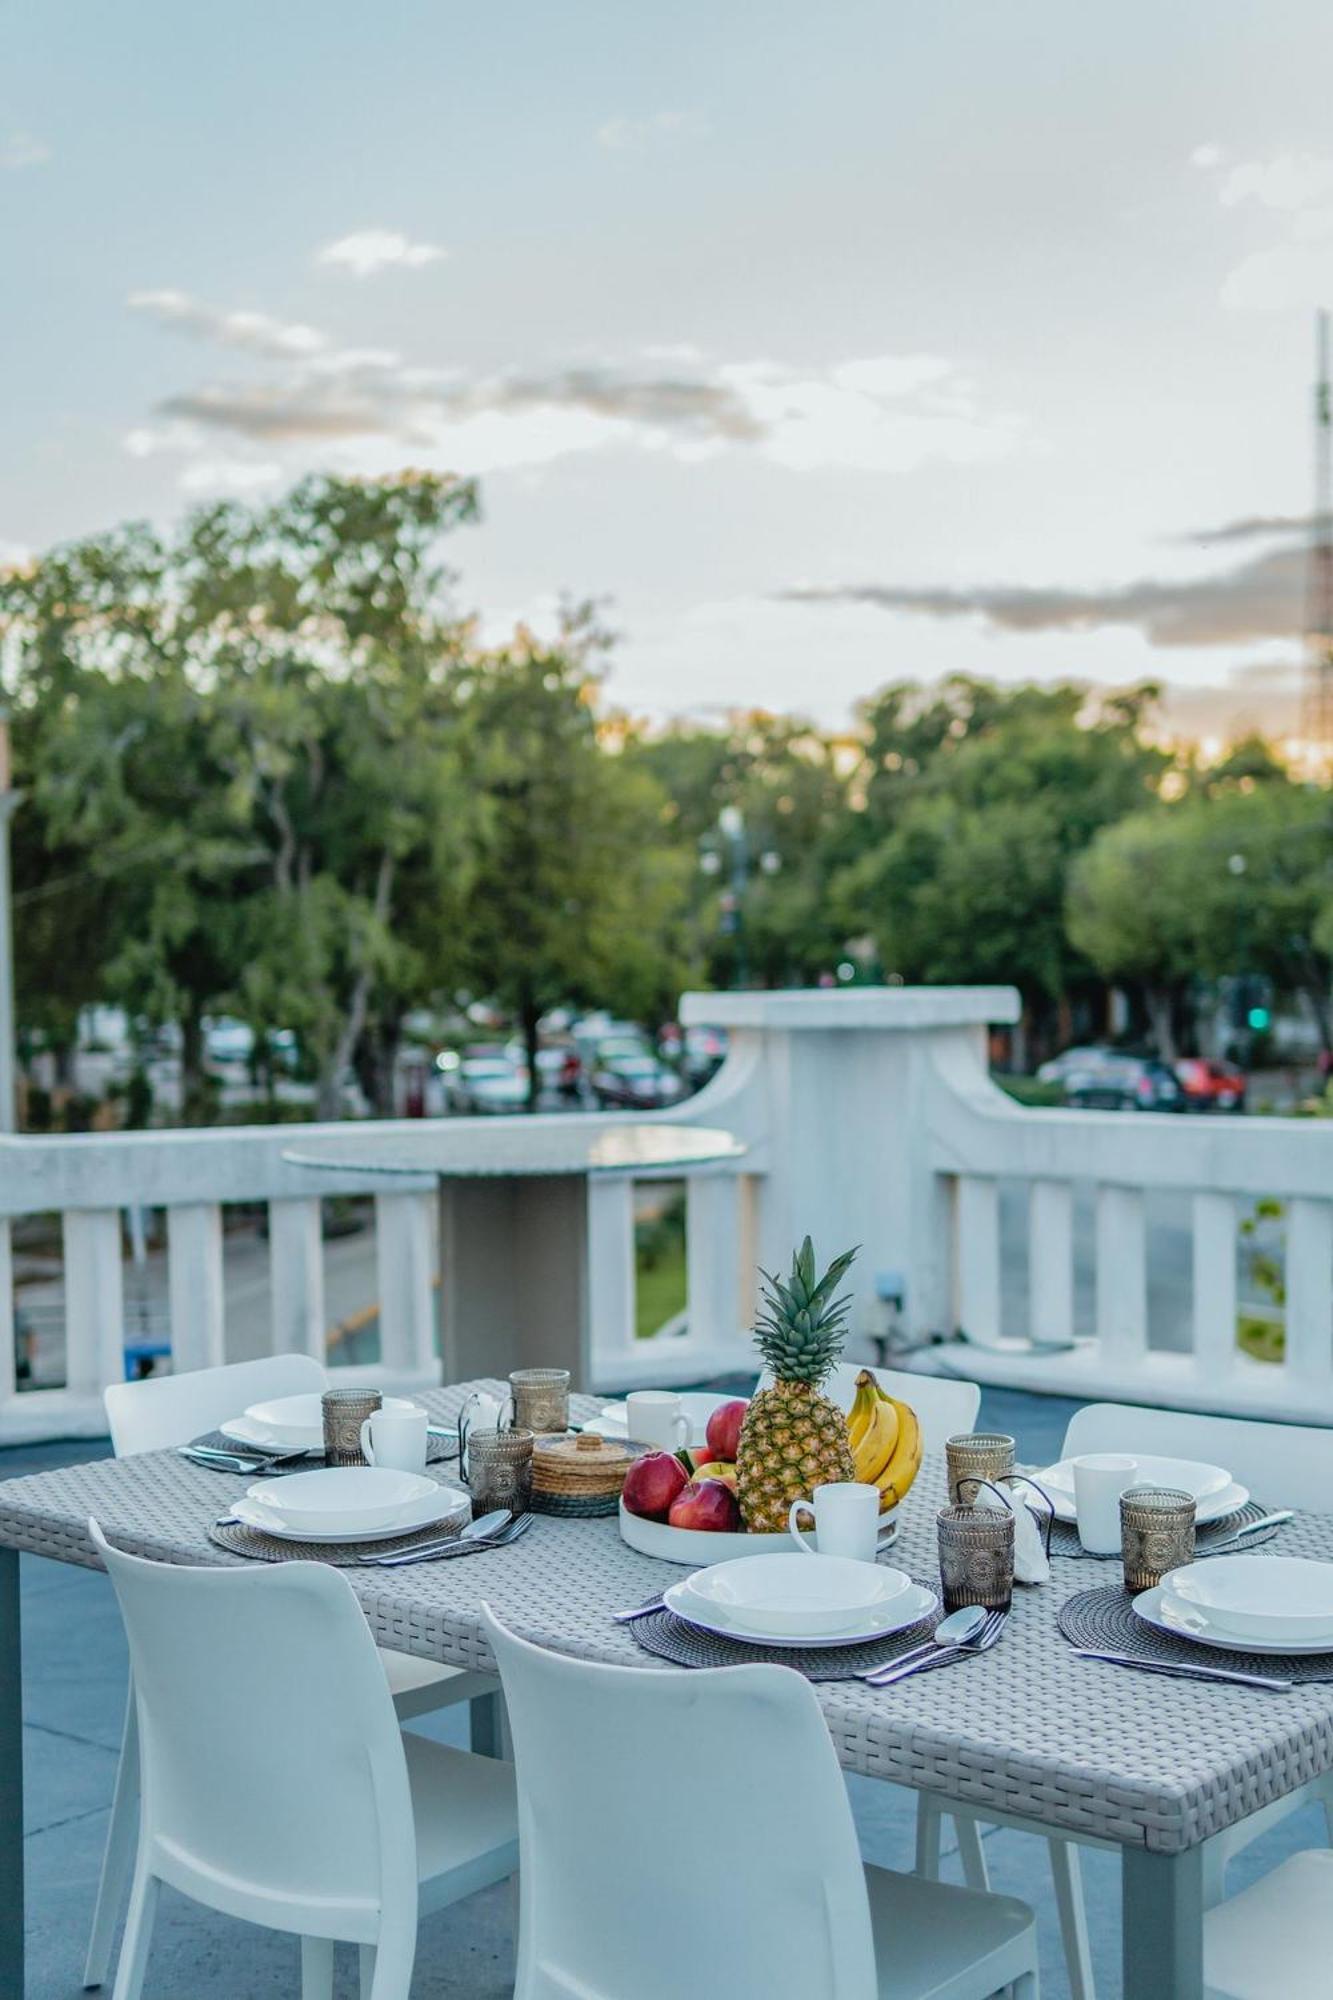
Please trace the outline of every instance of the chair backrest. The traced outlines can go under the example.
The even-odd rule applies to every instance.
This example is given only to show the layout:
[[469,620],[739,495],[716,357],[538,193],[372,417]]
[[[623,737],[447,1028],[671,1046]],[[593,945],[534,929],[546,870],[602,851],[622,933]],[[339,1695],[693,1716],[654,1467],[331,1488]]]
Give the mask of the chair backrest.
[[404,1751],[389,1690],[368,1625],[345,1578],[326,1565],[300,1562],[235,1570],[148,1562],[109,1546],[96,1520],[89,1520],[89,1535],[116,1588],[129,1643],[141,1743],[142,1825],[150,1871],[203,1902],[252,1921],[296,1931],[316,1905],[325,1915],[312,1934],[356,1936],[355,1925],[338,1930],[337,1909],[361,1919],[361,1936],[371,1937],[382,1898],[415,1915],[417,1880],[414,1826]]
[[481,1608],[504,1688],[515,1753],[520,1833],[519,1992],[528,2000],[580,1994],[588,2000],[678,2000],[682,1982],[733,1995],[801,1994],[803,2000],[870,2000],[878,1992],[864,1876],[845,1787],[813,1689],[795,1672],[760,1664],[683,1673],[590,1664],[544,1651],[512,1634]]
[[1076,1412],[1066,1431],[1062,1456],[1110,1450],[1192,1458],[1225,1466],[1263,1505],[1299,1507],[1320,1511],[1329,1510],[1329,1472],[1333,1462],[1333,1430],[1119,1404],[1092,1404]]
[[104,1390],[104,1403],[116,1457],[172,1447],[217,1427],[255,1402],[322,1390],[326,1386],[327,1374],[320,1362],[307,1354],[285,1353],[234,1364],[110,1385]]
[[[923,1448],[927,1451],[942,1451],[946,1437],[974,1430],[982,1392],[977,1384],[951,1378],[884,1369],[869,1370],[889,1394],[912,1405],[921,1426]],[[862,1364],[839,1362],[824,1387],[824,1393],[845,1410],[850,1410]],[[759,1379],[758,1387],[767,1387],[773,1378],[766,1369]]]

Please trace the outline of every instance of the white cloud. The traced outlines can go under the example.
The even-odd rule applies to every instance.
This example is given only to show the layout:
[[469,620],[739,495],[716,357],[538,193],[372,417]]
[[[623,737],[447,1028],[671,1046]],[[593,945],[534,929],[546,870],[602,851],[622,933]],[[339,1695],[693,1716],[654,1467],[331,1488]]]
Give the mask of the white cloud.
[[52,154],[50,146],[30,133],[23,131],[16,131],[0,142],[0,170],[17,171],[42,165],[50,161]]
[[1220,290],[1221,303],[1228,309],[1243,311],[1307,310],[1333,299],[1333,157],[1285,150],[1264,159],[1228,163],[1220,147],[1197,149],[1193,161],[1214,174],[1219,205],[1232,210],[1257,210],[1269,216],[1275,239],[1245,256],[1227,273]]
[[172,288],[132,293],[127,302],[132,310],[145,312],[193,336],[229,347],[246,349],[273,359],[307,358],[316,355],[328,345],[327,337],[307,324],[282,322],[257,311],[217,309]]
[[193,460],[183,468],[178,482],[182,491],[191,494],[231,492],[243,495],[276,485],[283,477],[283,467],[277,462],[232,458],[201,458]]
[[702,122],[696,113],[665,109],[640,118],[618,114],[605,121],[596,133],[597,142],[602,148],[612,151],[638,151],[659,142],[685,134],[702,130]]
[[443,259],[447,253],[442,247],[424,242],[414,242],[401,232],[380,228],[353,232],[323,247],[316,255],[316,263],[347,270],[360,279],[392,267],[418,268]]

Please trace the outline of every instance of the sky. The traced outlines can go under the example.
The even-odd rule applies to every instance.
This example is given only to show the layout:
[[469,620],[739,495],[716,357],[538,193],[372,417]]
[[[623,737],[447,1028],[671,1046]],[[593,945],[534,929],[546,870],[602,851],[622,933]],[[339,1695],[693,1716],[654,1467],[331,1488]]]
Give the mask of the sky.
[[1296,728],[1315,306],[1333,303],[1333,17],[1319,0],[1124,0],[1112,11],[1047,0],[834,0],[676,0],[672,7],[437,0],[235,0],[216,10],[148,0],[0,0],[0,559],[143,516],[163,523],[220,494],[263,501],[312,467],[371,474],[424,465],[478,476],[485,518],[454,543],[459,597],[496,637],[518,619],[546,627],[563,597],[600,599],[618,636],[608,698],[652,719],[762,705],[838,727],[885,681],[967,672],[1005,679],[1163,680],[1170,724],[1199,737]]

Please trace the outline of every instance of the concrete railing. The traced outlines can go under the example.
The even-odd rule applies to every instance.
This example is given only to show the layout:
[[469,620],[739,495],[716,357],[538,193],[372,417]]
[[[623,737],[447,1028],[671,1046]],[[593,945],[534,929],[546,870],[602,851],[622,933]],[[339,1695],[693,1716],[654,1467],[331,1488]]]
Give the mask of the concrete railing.
[[[964,1335],[969,1344],[926,1348],[922,1364],[1032,1388],[1333,1422],[1333,1123],[1022,1110],[988,1081],[986,1027],[1016,1019],[1018,996],[1007,988],[686,995],[681,1018],[729,1030],[729,1058],[705,1091],[663,1120],[724,1128],[745,1145],[739,1158],[688,1169],[686,1314],[654,1340],[635,1340],[634,1174],[598,1173],[583,1207],[555,1219],[580,1231],[584,1377],[596,1389],[695,1379],[751,1365],[755,1266],[780,1267],[807,1230],[823,1254],[860,1244],[852,1281],[856,1340],[884,1330],[886,1294],[900,1298],[899,1331],[909,1339]],[[134,1207],[165,1209],[172,1366],[185,1369],[227,1359],[223,1213],[227,1203],[268,1204],[269,1349],[325,1353],[328,1327],[320,1196],[373,1196],[380,1362],[356,1373],[408,1388],[438,1379],[451,1351],[440,1354],[434,1294],[440,1247],[457,1240],[430,1165],[433,1147],[454,1143],[462,1120],[374,1126],[377,1148],[399,1139],[423,1171],[391,1179],[349,1168],[312,1173],[282,1157],[295,1146],[349,1143],[349,1127],[286,1127],[0,1140],[0,1441],[101,1430],[101,1390],[124,1371],[123,1213]],[[66,1386],[15,1393],[10,1220],[51,1210],[63,1218]],[[1285,1203],[1286,1357],[1278,1366],[1253,1362],[1236,1348],[1238,1215],[1243,1204],[1266,1196]],[[1191,1228],[1192,1310],[1184,1341],[1169,1353],[1149,1344],[1147,1213],[1156,1194],[1186,1196]],[[1004,1326],[1004,1269],[1014,1258],[1000,1219],[1014,1214],[1013,1182],[1026,1191],[1027,1305],[1021,1326]],[[1092,1337],[1075,1338],[1075,1278],[1081,1218],[1091,1211]]]

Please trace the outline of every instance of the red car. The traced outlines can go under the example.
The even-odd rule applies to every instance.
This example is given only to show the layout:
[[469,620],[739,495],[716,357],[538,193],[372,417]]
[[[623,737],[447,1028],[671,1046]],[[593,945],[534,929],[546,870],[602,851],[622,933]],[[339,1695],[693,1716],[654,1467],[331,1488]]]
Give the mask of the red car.
[[1247,1079],[1244,1072],[1235,1064],[1219,1059],[1187,1058],[1175,1063],[1175,1071],[1186,1096],[1189,1109],[1239,1113],[1245,1110]]

